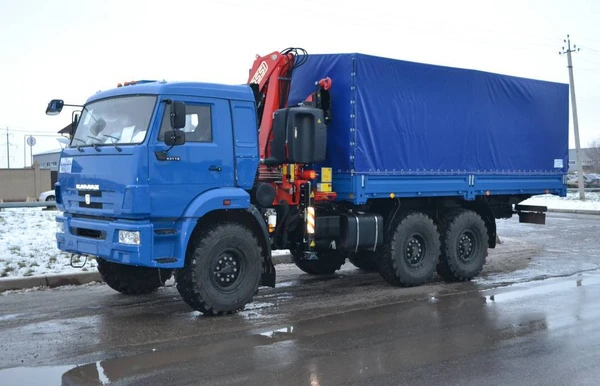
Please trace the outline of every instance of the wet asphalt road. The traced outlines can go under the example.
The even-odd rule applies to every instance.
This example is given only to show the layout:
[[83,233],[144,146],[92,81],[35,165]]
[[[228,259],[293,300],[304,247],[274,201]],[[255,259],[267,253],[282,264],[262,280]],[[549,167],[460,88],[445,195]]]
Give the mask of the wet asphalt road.
[[124,297],[99,284],[75,288],[3,294],[0,298],[0,386],[19,385],[319,385],[596,385],[600,383],[600,327],[600,216],[550,214],[546,226],[520,224],[514,219],[499,223],[502,244],[492,251],[482,277],[468,283],[448,284],[435,280],[421,287],[405,289],[388,287],[377,274],[363,273],[348,265],[334,277],[309,277],[292,266],[278,266],[278,287],[262,290],[249,307],[239,314],[225,317],[204,317],[185,306],[174,288],[163,288],[156,294],[139,297]]

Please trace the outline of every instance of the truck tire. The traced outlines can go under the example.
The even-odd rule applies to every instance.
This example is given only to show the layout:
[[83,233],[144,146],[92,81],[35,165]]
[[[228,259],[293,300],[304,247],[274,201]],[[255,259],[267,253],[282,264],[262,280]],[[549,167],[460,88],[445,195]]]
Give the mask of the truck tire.
[[391,285],[408,287],[420,285],[430,280],[435,272],[440,251],[440,242],[438,230],[432,219],[425,214],[417,212],[408,212],[398,221],[395,229],[378,255],[378,265],[381,276]]
[[112,289],[126,295],[137,295],[152,293],[172,277],[172,269],[160,269],[140,267],[116,263],[114,263],[97,257],[97,268],[104,282]]
[[469,210],[461,210],[451,212],[445,215],[440,222],[441,234],[441,254],[437,269],[438,275],[447,281],[453,282],[458,281],[466,281],[471,279],[480,273],[486,261],[488,253],[488,236],[487,229],[483,220],[476,212]]
[[335,273],[345,262],[346,257],[342,252],[335,250],[328,250],[326,251],[321,251],[317,252],[318,260],[302,260],[303,251],[292,251],[292,256],[297,267],[307,274],[316,275],[330,275]]
[[369,272],[378,272],[379,270],[377,264],[377,257],[375,252],[369,251],[359,251],[359,252],[351,254],[348,258],[351,263],[356,267],[364,271]]
[[262,271],[263,253],[258,241],[251,231],[245,226],[235,223],[226,222],[216,224],[207,229],[196,232],[192,236],[191,243],[188,249],[184,268],[176,271],[177,288],[183,300],[192,308],[206,315],[216,315],[229,314],[242,310],[247,303],[251,302],[254,295],[258,289]]

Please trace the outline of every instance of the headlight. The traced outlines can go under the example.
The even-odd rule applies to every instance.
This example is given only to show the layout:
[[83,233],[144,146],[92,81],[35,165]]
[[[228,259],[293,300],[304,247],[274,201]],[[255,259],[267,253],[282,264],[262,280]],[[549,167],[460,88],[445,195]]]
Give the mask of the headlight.
[[56,233],[65,233],[65,223],[63,221],[60,221],[56,222]]
[[119,243],[126,244],[135,245],[139,245],[140,243],[140,232],[138,231],[131,231],[119,230]]

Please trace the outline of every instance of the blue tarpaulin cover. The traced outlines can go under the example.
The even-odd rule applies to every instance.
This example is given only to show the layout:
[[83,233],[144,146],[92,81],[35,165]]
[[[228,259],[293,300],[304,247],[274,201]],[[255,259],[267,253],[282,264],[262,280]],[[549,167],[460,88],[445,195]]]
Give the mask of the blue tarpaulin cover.
[[315,81],[329,76],[333,83],[331,90],[333,123],[329,126],[326,165],[334,168],[334,172],[368,174],[452,174],[461,173],[484,174],[560,174],[568,171],[568,85],[471,70],[410,62],[361,54],[310,54],[306,63],[294,71],[290,96],[290,105],[299,103],[315,90]]

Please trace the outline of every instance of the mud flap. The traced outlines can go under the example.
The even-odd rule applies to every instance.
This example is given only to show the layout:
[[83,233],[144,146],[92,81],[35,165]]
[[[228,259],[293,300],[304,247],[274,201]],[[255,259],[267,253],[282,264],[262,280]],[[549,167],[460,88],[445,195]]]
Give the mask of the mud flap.
[[270,239],[266,223],[257,208],[251,205],[247,210],[253,216],[261,231],[262,236],[259,234],[261,245],[266,252],[263,263],[263,271],[261,278],[260,286],[266,286],[274,288],[276,281],[276,273],[274,265],[271,258],[271,250]]
[[539,224],[544,225],[546,217],[547,207],[543,206],[520,205],[516,205],[515,210],[519,217],[519,223]]
[[265,258],[263,272],[261,276],[261,280],[260,285],[275,288],[276,278],[276,273],[275,268],[270,257]]

